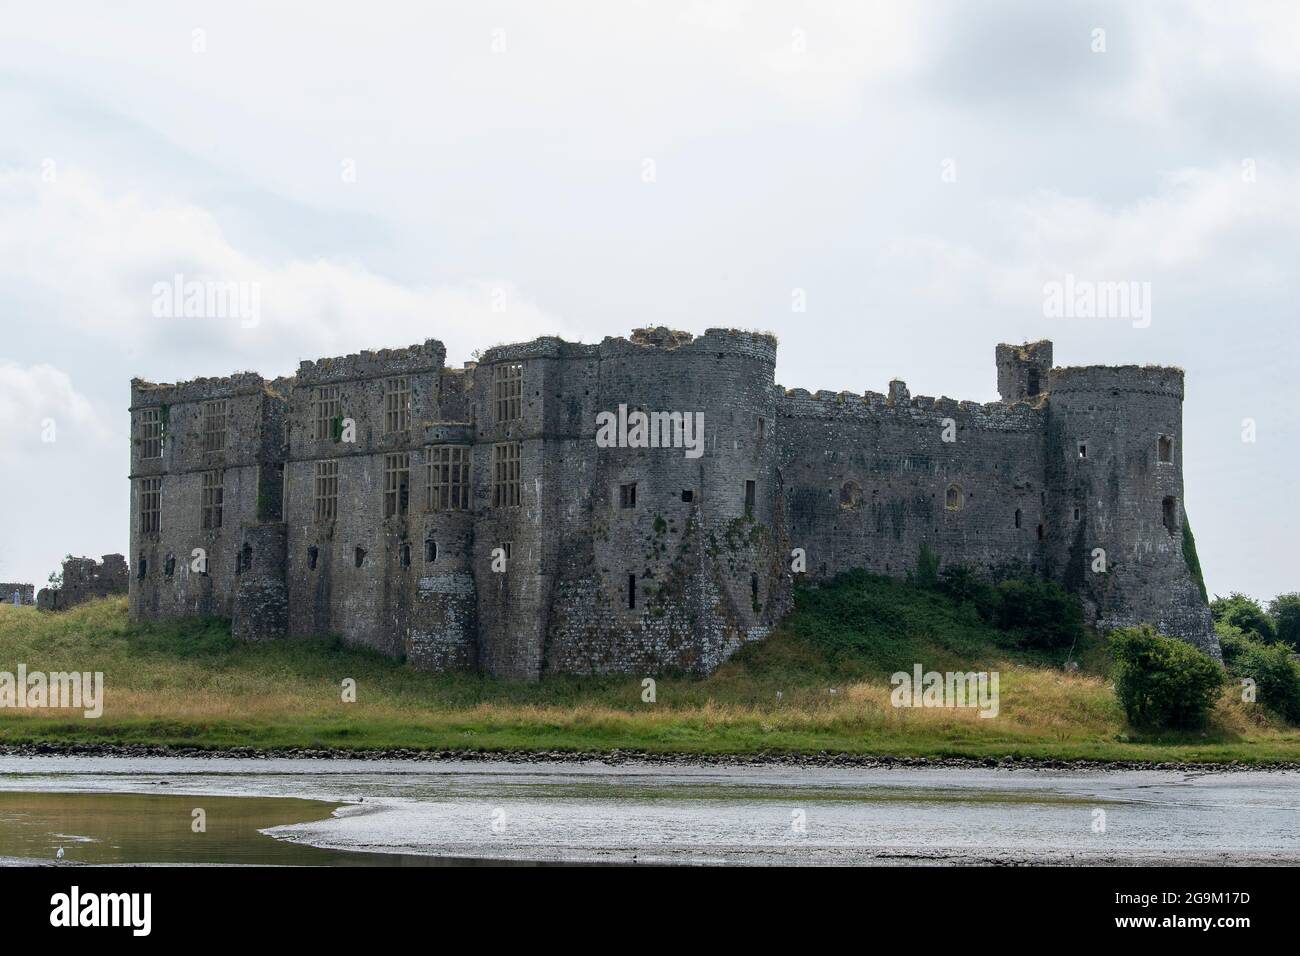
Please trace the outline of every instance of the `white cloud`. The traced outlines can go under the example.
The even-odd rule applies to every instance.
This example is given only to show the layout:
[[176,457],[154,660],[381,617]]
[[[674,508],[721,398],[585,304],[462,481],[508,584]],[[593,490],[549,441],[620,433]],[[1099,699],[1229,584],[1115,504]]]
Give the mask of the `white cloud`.
[[[253,256],[233,246],[210,213],[192,202],[110,193],[85,171],[67,167],[50,184],[34,173],[0,171],[0,281],[11,299],[41,302],[40,323],[148,357],[150,367],[135,370],[146,376],[176,373],[171,360],[201,361],[210,374],[243,367],[274,372],[292,371],[298,360],[381,346],[398,346],[436,337],[447,344],[451,362],[490,341],[514,341],[569,331],[565,323],[543,312],[505,279],[479,278],[451,287],[407,286],[375,274],[356,261],[289,259],[280,263]],[[251,328],[238,317],[156,318],[152,310],[155,285],[171,282],[178,273],[187,280],[245,283],[260,293],[260,316]]]

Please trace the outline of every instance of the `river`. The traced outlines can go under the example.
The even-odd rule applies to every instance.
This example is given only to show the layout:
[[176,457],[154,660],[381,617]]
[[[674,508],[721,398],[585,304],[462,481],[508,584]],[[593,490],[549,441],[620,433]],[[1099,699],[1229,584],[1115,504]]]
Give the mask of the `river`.
[[472,865],[493,862],[643,864],[1232,864],[1300,863],[1300,774],[1293,772],[1080,771],[947,768],[849,769],[780,766],[690,767],[646,764],[458,762],[208,758],[51,757],[0,757],[0,856],[10,861],[51,860],[61,845],[66,863],[247,863],[301,865]]

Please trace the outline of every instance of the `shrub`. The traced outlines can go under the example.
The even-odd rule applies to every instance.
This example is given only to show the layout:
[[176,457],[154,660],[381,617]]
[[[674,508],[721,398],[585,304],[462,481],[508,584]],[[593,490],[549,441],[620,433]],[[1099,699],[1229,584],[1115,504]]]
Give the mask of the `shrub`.
[[1293,593],[1279,595],[1270,602],[1268,611],[1274,625],[1277,641],[1288,644],[1294,649],[1300,650],[1300,593]]
[[1290,723],[1300,723],[1300,666],[1292,659],[1290,647],[1282,644],[1268,645],[1244,635],[1239,631],[1232,633],[1225,628],[1219,631],[1220,642],[1228,672],[1235,678],[1250,678],[1255,681],[1256,701],[1271,710]]
[[1258,602],[1246,595],[1234,591],[1226,598],[1217,597],[1210,604],[1210,610],[1215,621],[1233,626],[1248,634],[1252,634],[1265,643],[1273,643],[1276,639],[1276,632],[1271,619]]
[[1114,678],[1116,693],[1130,723],[1137,727],[1187,729],[1203,726],[1225,681],[1224,672],[1214,660],[1185,642],[1157,634],[1148,624],[1137,628],[1119,629],[1111,634],[1111,645],[1115,660]]
[[1039,578],[1030,577],[1001,581],[996,589],[999,596],[994,609],[998,626],[1004,629],[1019,631],[1024,646],[1042,649],[1067,648],[1074,644],[1083,632],[1082,612],[1077,600],[1054,582]]

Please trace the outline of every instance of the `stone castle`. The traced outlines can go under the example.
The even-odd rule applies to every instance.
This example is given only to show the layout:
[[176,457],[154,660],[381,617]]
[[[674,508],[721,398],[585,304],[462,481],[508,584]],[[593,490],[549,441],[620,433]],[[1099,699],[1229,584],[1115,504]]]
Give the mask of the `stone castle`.
[[584,345],[549,337],[489,349],[478,362],[448,369],[441,342],[300,363],[296,376],[269,380],[252,373],[172,384],[132,381],[130,609],[134,620],[205,613],[231,617],[235,635],[250,640],[334,634],[430,669],[478,669],[497,676],[535,680],[544,673],[709,673],[745,642],[762,639],[788,609],[795,577],[823,580],[854,567],[897,576],[914,567],[923,544],[949,564],[966,564],[990,573],[1017,568],[1054,578],[1080,597],[1088,619],[1103,629],[1145,622],[1218,655],[1207,602],[1185,555],[1182,459],[1183,371],[1167,367],[1053,367],[1051,342],[996,347],[999,401],[986,404],[910,395],[903,381],[891,381],[888,394],[814,393],[775,385],[776,340],[765,334],[712,328],[699,337],[659,327]]

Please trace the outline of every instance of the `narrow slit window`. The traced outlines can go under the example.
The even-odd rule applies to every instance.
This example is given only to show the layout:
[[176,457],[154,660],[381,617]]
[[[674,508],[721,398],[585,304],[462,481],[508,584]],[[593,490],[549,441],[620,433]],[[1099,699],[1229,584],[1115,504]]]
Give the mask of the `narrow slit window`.
[[628,609],[636,609],[636,576],[633,572],[627,575],[627,605]]
[[1016,509],[1014,513],[1014,527],[1019,530],[1022,526],[1022,513],[1021,509]]
[[745,481],[744,502],[744,512],[746,517],[753,517],[756,499],[756,483],[753,479]]
[[1164,525],[1170,534],[1175,534],[1178,530],[1178,506],[1177,499],[1173,497],[1165,497],[1162,502],[1162,513]]
[[319,551],[316,546],[308,547],[308,562],[310,570],[316,570],[318,565],[318,559]]
[[1173,439],[1169,436],[1160,436],[1157,443],[1158,459],[1159,463],[1171,463],[1173,459]]
[[623,509],[632,509],[636,507],[636,495],[637,487],[635,482],[620,485],[620,507]]

